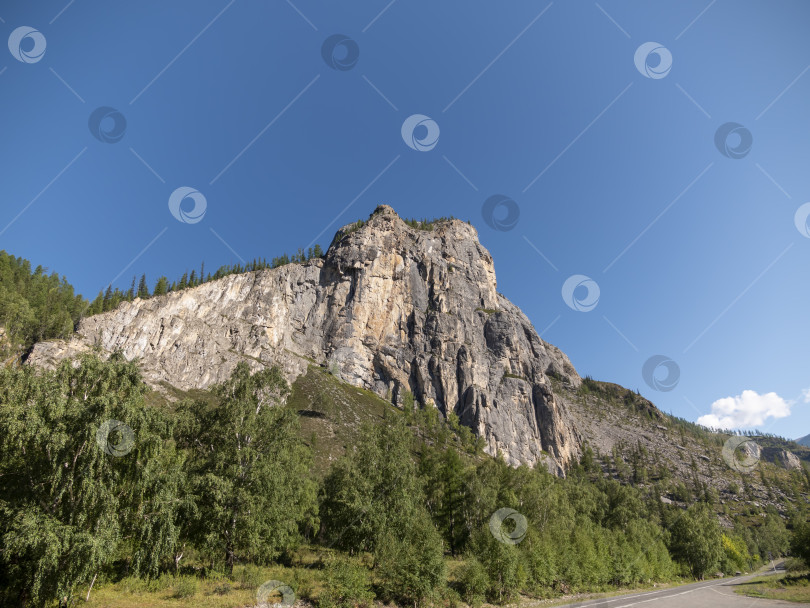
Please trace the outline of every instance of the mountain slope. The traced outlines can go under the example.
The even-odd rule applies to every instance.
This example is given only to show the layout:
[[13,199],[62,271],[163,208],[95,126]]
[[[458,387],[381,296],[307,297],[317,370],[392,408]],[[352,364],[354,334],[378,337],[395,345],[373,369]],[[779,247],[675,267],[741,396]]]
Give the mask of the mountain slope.
[[574,391],[582,382],[565,354],[541,340],[525,315],[497,291],[492,256],[478,241],[474,227],[453,219],[415,228],[405,223],[389,206],[379,206],[366,223],[350,224],[339,231],[324,258],[228,277],[186,290],[148,299],[122,303],[115,310],[83,319],[71,340],[40,343],[34,346],[27,363],[49,367],[61,360],[98,347],[102,354],[120,349],[128,359],[138,358],[147,382],[159,389],[166,383],[181,390],[202,389],[227,379],[239,361],[245,360],[256,369],[265,365],[280,364],[292,383],[314,362],[330,369],[352,385],[367,389],[401,406],[412,395],[419,403],[435,405],[444,415],[451,411],[485,441],[488,454],[502,453],[510,464],[543,464],[560,475],[579,456],[581,443],[573,418],[552,389],[551,378]]
[[799,439],[795,440],[798,444],[805,446],[810,447],[810,435],[805,436]]

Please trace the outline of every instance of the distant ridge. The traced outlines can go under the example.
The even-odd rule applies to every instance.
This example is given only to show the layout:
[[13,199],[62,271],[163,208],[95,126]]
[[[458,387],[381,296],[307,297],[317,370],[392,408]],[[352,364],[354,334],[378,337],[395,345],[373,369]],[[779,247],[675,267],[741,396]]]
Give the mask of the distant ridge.
[[808,435],[803,437],[796,440],[797,443],[804,446],[810,447],[810,435]]

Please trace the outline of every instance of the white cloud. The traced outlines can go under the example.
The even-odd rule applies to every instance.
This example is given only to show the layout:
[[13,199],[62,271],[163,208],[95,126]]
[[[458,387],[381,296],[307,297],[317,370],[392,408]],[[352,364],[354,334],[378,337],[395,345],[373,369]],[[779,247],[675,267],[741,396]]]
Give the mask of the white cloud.
[[[713,428],[728,429],[752,427],[757,427],[763,424],[767,418],[784,418],[790,415],[790,408],[795,403],[787,401],[774,392],[767,393],[761,395],[752,390],[746,390],[740,395],[716,400],[711,406],[712,413],[699,418],[696,423]],[[803,392],[804,400],[810,400],[810,388]]]
[[802,399],[804,403],[810,403],[810,388],[807,388],[802,390]]

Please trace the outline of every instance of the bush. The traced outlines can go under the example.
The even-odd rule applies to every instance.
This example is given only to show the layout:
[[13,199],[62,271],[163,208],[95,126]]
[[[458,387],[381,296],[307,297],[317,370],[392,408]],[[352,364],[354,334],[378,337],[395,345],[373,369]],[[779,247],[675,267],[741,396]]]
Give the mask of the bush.
[[253,564],[246,564],[240,573],[239,580],[242,587],[248,589],[257,589],[265,580],[262,571],[259,567]]
[[[419,510],[409,521],[405,520],[383,531],[380,539],[376,544],[375,559],[378,565],[382,589],[389,599],[416,606],[434,597],[444,588],[446,581],[446,566],[444,560],[442,539],[425,511]],[[393,534],[392,529],[402,530],[399,535]]]
[[321,608],[349,608],[359,605],[369,605],[374,598],[374,594],[370,589],[369,573],[366,567],[361,563],[345,558],[332,558],[325,564],[325,589],[318,599],[318,603]]
[[182,576],[178,578],[174,585],[174,590],[173,597],[178,599],[193,597],[198,592],[199,584],[196,578]]
[[516,546],[501,542],[492,535],[488,527],[483,527],[478,533],[473,542],[473,553],[483,567],[489,581],[488,596],[491,601],[500,604],[505,603],[513,599],[526,582],[527,577],[526,570],[521,554]]
[[810,524],[806,523],[805,524],[797,526],[792,535],[790,542],[790,549],[793,556],[800,558],[804,561],[807,566],[810,566]]
[[482,564],[474,557],[470,556],[460,570],[459,575],[459,581],[463,600],[473,608],[478,608],[482,603],[490,586],[489,578]]
[[298,568],[294,570],[292,580],[292,586],[297,597],[304,599],[311,599],[312,597],[315,586],[315,578],[311,569],[307,568]]

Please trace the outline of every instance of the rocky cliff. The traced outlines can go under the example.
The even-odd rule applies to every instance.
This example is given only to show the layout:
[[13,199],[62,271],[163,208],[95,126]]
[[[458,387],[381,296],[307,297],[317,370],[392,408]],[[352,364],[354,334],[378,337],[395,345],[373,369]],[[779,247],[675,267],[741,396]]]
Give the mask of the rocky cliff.
[[179,292],[121,304],[116,310],[82,319],[72,340],[36,344],[27,362],[49,368],[61,360],[97,348],[102,354],[119,350],[129,359],[138,358],[148,384],[159,389],[166,383],[183,390],[204,388],[227,379],[239,361],[247,361],[252,367],[279,364],[292,382],[314,361],[335,371],[344,380],[401,404],[407,390],[421,403],[437,407],[443,414],[453,411],[486,442],[488,453],[501,452],[510,464],[542,465],[559,474],[579,454],[581,442],[565,403],[552,392],[550,376],[574,389],[582,382],[567,357],[559,349],[542,341],[526,316],[497,291],[492,255],[478,242],[476,229],[458,220],[439,221],[426,230],[409,227],[390,207],[380,205],[367,222],[341,228],[323,259],[227,277]]

